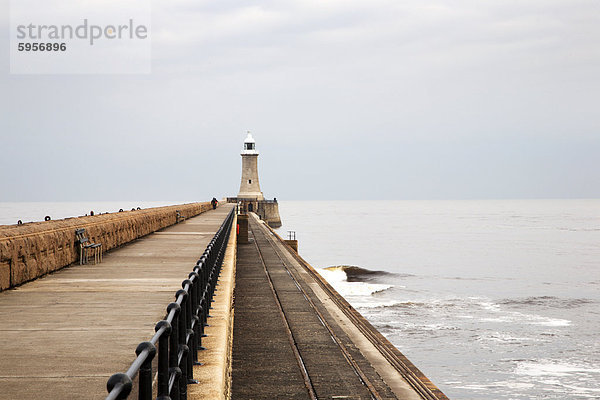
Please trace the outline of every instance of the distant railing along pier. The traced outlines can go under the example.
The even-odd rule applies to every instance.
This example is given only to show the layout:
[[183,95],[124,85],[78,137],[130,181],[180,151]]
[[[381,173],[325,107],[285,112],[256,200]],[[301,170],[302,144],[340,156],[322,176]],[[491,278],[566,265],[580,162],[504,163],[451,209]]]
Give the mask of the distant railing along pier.
[[266,199],[262,200],[258,200],[254,198],[250,198],[232,197],[226,197],[227,203],[250,202],[265,203],[277,203],[277,199],[270,200]]

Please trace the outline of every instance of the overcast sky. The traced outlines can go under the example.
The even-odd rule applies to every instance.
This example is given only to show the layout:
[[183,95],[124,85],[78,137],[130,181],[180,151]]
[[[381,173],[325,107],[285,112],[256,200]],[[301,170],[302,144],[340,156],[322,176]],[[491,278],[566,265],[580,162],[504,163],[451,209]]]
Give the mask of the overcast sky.
[[184,0],[154,1],[152,11],[152,74],[144,75],[9,75],[8,0],[0,0],[2,62],[0,66],[0,201],[133,200],[204,199],[238,194],[241,167],[239,152],[248,129],[257,141],[261,187],[266,197],[283,200],[314,199],[600,198],[600,2],[596,0],[495,0],[415,1],[382,0],[216,1]]

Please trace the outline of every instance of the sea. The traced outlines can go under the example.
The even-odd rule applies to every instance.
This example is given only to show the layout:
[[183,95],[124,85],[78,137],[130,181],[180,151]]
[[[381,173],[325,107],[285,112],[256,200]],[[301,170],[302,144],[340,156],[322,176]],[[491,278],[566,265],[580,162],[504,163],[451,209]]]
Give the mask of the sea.
[[76,202],[0,202],[0,225],[6,225],[17,224],[18,220],[24,223],[44,221],[47,215],[52,220],[74,217],[89,215],[93,212],[96,215],[103,213],[108,213],[117,212],[121,209],[125,211],[140,208],[147,208],[190,203],[195,202],[194,200],[182,201],[143,201],[130,200],[126,201],[98,201]]
[[[299,253],[329,281],[337,290],[451,399],[600,399],[600,200],[471,200],[449,201],[279,201],[283,225],[277,232],[283,237],[293,230],[299,242]],[[184,201],[154,202],[116,202],[54,203],[0,203],[0,225],[42,220],[48,214],[54,219],[96,213],[184,203]]]
[[279,201],[283,225],[279,230],[281,237],[294,230],[299,243],[299,253],[314,267],[362,314],[451,399],[600,399],[600,200],[485,200],[481,201]]

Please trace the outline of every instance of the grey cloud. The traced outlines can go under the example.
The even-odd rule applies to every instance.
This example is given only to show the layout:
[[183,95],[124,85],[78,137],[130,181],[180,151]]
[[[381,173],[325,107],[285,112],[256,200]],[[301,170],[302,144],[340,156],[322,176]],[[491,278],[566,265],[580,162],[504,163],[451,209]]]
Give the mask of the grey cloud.
[[[4,156],[0,161],[0,200],[61,200],[80,196],[72,184],[91,173],[96,184],[85,191],[86,199],[121,199],[139,195],[149,200],[234,194],[239,183],[239,150],[247,128],[253,131],[261,151],[260,170],[264,193],[281,198],[335,198],[592,197],[600,196],[598,156],[600,120],[596,106],[600,101],[600,28],[595,1],[496,1],[414,2],[380,1],[201,2],[187,1],[153,2],[153,74],[146,76],[15,76],[2,69],[0,129]],[[358,182],[361,190],[350,195],[345,188]],[[3,49],[8,45],[5,33],[0,39]],[[84,173],[73,167],[85,162]],[[94,144],[81,149],[81,142]],[[25,165],[15,172],[14,165]]]

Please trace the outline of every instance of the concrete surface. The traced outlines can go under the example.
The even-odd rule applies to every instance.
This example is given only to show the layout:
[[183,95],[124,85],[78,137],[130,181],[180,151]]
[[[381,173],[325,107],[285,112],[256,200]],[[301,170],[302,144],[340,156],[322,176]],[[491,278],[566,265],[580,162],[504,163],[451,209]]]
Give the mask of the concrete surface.
[[178,220],[178,214],[186,218],[195,216],[210,209],[210,202],[150,208],[139,210],[40,222],[26,223],[22,225],[0,225],[0,291],[20,285],[79,261],[79,246],[76,242],[75,230],[83,227],[86,231],[86,235],[92,243],[101,243],[103,252],[113,249],[153,232],[175,224]]
[[175,294],[233,205],[224,204],[216,210],[207,212],[184,222],[137,240],[128,245],[105,254],[103,263],[97,265],[71,266],[37,280],[0,293],[0,399],[103,399],[106,395],[106,381],[113,373],[124,372],[135,358],[134,350],[139,342],[150,339],[154,332],[154,324],[164,317],[166,305],[173,300]]

